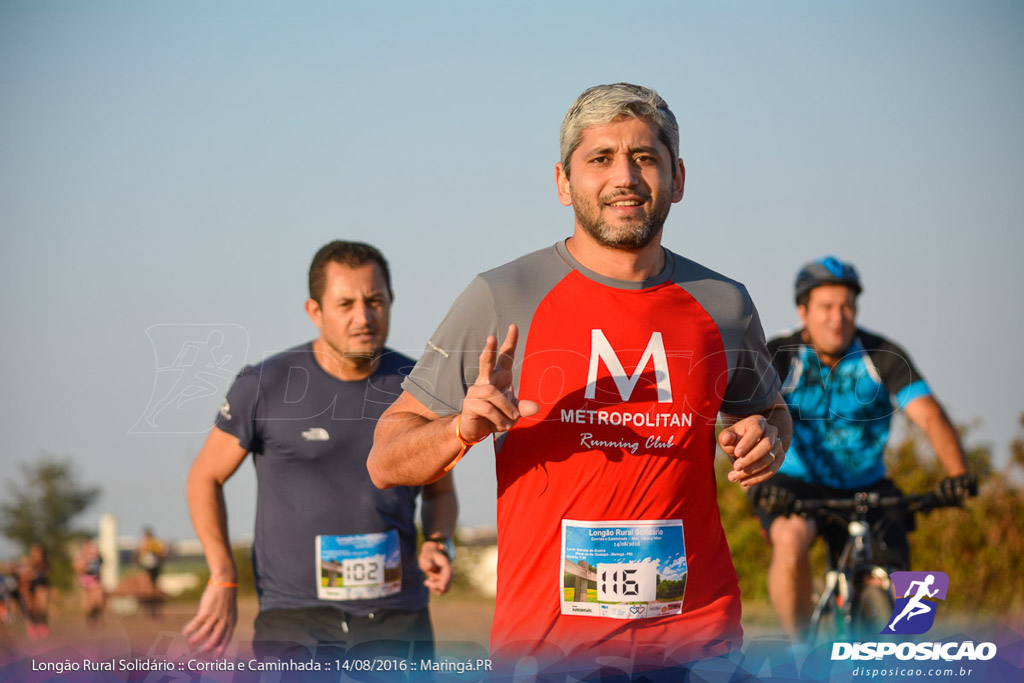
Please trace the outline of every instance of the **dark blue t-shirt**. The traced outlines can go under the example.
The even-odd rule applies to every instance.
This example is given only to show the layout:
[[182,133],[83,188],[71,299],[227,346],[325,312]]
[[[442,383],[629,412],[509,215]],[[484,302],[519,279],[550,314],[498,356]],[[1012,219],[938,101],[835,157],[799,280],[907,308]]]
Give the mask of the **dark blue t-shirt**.
[[[396,487],[381,491],[372,484],[365,466],[378,417],[401,394],[401,382],[415,364],[410,358],[385,348],[376,373],[362,381],[343,381],[327,373],[316,361],[311,342],[276,355],[259,364],[243,368],[230,390],[215,423],[218,428],[238,438],[240,445],[252,453],[258,481],[256,522],[253,561],[261,610],[321,606],[332,606],[360,616],[381,608],[417,610],[426,607],[428,596],[416,559],[416,534],[414,514],[419,487]],[[350,536],[394,531],[397,535],[401,558],[401,592],[372,599],[334,601],[318,598],[318,587],[329,585],[317,553],[317,537]]]

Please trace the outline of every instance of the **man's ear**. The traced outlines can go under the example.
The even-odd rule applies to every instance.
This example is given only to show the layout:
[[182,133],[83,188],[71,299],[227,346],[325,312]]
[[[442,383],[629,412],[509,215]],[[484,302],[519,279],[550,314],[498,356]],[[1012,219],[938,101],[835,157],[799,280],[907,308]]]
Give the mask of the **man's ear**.
[[685,181],[685,167],[682,159],[678,159],[676,171],[673,178],[673,187],[672,202],[675,203],[679,202],[683,198]]
[[555,172],[557,189],[559,202],[564,206],[572,206],[572,201],[568,174],[564,170],[561,162],[555,164]]
[[311,298],[306,300],[305,305],[305,310],[307,314],[313,322],[318,328],[322,328],[322,312],[320,304],[314,299]]

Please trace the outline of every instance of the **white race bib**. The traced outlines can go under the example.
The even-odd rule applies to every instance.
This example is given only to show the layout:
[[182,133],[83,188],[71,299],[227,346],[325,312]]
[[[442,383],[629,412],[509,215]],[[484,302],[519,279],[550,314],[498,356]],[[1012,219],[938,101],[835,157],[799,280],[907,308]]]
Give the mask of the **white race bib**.
[[316,567],[317,593],[319,599],[340,601],[378,598],[400,592],[402,580],[401,553],[397,530],[391,530],[387,532],[342,536],[317,535],[316,540]]
[[651,618],[681,613],[687,574],[686,553],[681,520],[633,521],[578,521],[565,519],[562,524],[560,587],[562,614],[623,619]]

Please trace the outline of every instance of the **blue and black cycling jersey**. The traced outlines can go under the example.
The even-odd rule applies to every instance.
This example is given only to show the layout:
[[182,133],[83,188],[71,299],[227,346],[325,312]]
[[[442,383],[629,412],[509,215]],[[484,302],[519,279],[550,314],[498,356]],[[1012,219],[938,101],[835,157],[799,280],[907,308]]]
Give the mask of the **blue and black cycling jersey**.
[[834,369],[823,365],[812,347],[803,342],[800,331],[770,340],[768,345],[777,373],[784,379],[782,390],[793,420],[793,438],[780,472],[807,482],[845,489],[855,489],[875,483],[885,476],[883,457],[893,413],[918,397],[929,395],[931,391],[903,349],[882,337],[858,328],[850,348]]

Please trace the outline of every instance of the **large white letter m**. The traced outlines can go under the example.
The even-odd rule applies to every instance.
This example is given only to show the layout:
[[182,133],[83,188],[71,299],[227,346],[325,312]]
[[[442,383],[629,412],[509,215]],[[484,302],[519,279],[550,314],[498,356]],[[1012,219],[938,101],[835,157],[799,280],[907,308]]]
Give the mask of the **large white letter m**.
[[652,333],[650,340],[632,376],[627,377],[619,358],[601,329],[592,329],[592,342],[585,398],[594,399],[596,395],[596,387],[599,359],[603,360],[615,383],[623,402],[628,401],[639,379],[648,363],[652,361],[657,379],[658,403],[672,403],[672,392],[667,359],[661,333],[657,332]]

